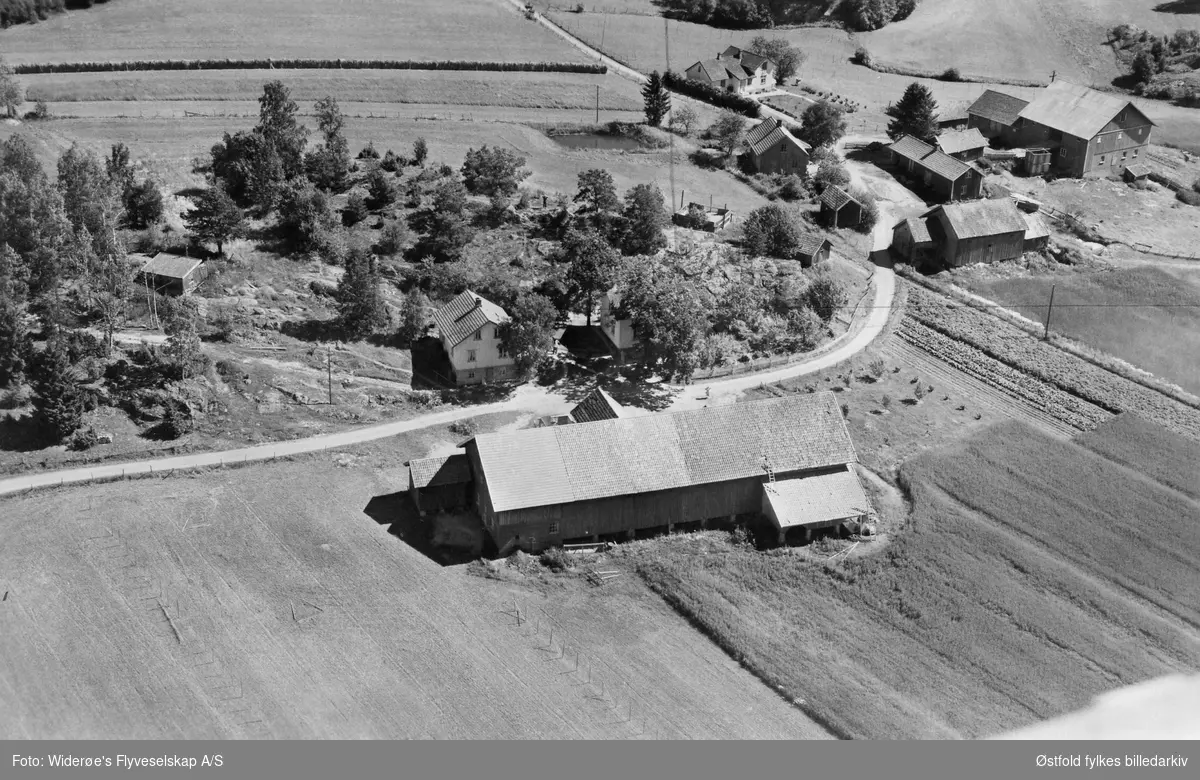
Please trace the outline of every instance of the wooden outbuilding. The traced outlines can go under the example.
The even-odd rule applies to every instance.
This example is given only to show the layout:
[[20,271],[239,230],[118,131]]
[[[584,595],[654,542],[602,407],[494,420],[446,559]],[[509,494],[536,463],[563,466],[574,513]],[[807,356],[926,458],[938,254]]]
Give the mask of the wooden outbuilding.
[[832,249],[832,244],[825,236],[817,234],[802,234],[799,240],[796,251],[796,259],[800,260],[802,267],[806,268],[820,264],[828,260]]
[[474,505],[502,556],[518,548],[533,552],[575,540],[597,541],[604,536],[632,537],[638,530],[670,530],[681,524],[761,516],[764,484],[774,480],[806,479],[842,471],[858,459],[834,393],[822,392],[684,411],[478,435],[463,445],[472,468]]
[[1051,231],[1039,212],[1022,212],[1021,214],[1026,223],[1026,230],[1023,242],[1023,252],[1038,252],[1043,250],[1048,246]]
[[727,226],[732,222],[733,216],[732,211],[725,207],[715,208],[692,202],[685,208],[675,212],[672,217],[673,223],[678,226],[710,232],[714,232]]
[[938,149],[943,153],[959,160],[968,161],[981,158],[988,146],[987,140],[976,128],[944,132],[934,139]]
[[821,204],[820,217],[824,224],[833,228],[853,227],[861,221],[863,207],[861,203],[840,187],[836,185],[830,185],[821,194],[819,199]]
[[936,246],[930,234],[925,218],[913,217],[899,222],[893,229],[893,236],[891,246],[892,251],[900,258],[910,264],[919,265],[933,257],[936,250]]
[[140,276],[143,282],[151,287],[157,292],[175,296],[189,294],[195,290],[206,275],[203,268],[203,260],[189,257],[160,252],[149,259],[140,269]]
[[1020,258],[1024,251],[1025,234],[1029,227],[1022,213],[1010,198],[980,200],[964,203],[954,203],[941,205],[923,214],[931,236],[938,249],[942,264],[950,268],[977,263],[991,263]]
[[911,136],[905,135],[888,147],[892,163],[909,176],[931,191],[943,202],[973,199],[981,196],[983,173],[968,163],[950,156],[931,145]]
[[1126,167],[1123,173],[1123,179],[1127,182],[1131,182],[1144,180],[1149,177],[1151,170],[1148,165],[1142,164],[1131,164]]
[[467,457],[460,452],[451,455],[413,460],[409,462],[409,492],[421,516],[442,511],[466,508],[470,506],[472,477]]
[[826,473],[805,477],[769,481],[763,485],[762,512],[775,528],[780,545],[795,540],[798,534],[806,543],[814,530],[843,526],[852,531],[859,531],[872,515],[872,508],[857,475],[849,465]]

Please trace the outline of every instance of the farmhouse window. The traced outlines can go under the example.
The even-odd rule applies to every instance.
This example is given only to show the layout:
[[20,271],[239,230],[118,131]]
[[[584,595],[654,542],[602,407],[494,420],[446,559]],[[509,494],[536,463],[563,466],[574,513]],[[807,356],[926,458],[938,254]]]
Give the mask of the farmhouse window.
[[1134,148],[1133,152],[1133,156],[1136,158],[1137,157],[1139,152],[1138,148]]
[[557,535],[559,532],[559,523],[551,523],[549,526],[549,535]]
[[476,375],[474,371],[469,371],[467,375],[468,380],[469,379],[474,379]]
[[473,340],[478,341],[482,339],[482,328],[474,332]]
[[476,362],[477,358],[477,350],[471,349],[473,350],[468,350],[467,355],[467,362]]
[[1122,140],[1123,134],[1119,132],[1118,132],[1117,136],[1117,140],[1119,141]]
[[787,148],[786,143],[781,143],[780,150],[781,154],[785,154],[785,156],[787,152]]
[[1105,155],[1101,155],[1099,159],[1099,164],[1100,166],[1104,166],[1106,161],[1106,159]]

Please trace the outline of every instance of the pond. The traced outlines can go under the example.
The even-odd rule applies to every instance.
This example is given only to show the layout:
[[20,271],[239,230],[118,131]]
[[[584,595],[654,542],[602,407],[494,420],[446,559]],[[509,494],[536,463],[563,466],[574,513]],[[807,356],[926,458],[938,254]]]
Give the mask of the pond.
[[550,136],[551,140],[561,146],[572,149],[627,150],[637,150],[641,148],[641,144],[635,139],[623,136],[589,133]]

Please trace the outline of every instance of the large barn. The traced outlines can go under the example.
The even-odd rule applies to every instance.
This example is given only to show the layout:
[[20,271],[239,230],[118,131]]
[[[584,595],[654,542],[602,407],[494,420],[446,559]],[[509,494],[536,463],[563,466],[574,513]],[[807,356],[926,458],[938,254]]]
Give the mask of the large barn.
[[[473,503],[501,555],[518,548],[534,552],[570,541],[594,540],[604,536],[632,536],[636,531],[764,514],[775,519],[780,539],[837,522],[866,519],[869,505],[851,465],[858,460],[843,417],[833,393],[824,392],[700,409],[478,435],[464,444],[471,474]],[[820,507],[810,518],[805,507]],[[841,517],[848,506],[855,517]],[[779,486],[768,498],[769,485]]]

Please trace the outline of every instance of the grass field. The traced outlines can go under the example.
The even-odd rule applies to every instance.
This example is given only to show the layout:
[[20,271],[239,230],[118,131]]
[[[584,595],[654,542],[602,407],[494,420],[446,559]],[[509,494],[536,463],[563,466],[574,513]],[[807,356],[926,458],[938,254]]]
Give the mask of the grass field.
[[522,73],[356,70],[235,70],[231,71],[44,74],[21,77],[27,89],[27,100],[44,100],[50,103],[102,101],[255,100],[262,94],[263,84],[272,79],[284,80],[296,100],[306,103],[334,94],[341,104],[360,102],[500,106],[555,109],[574,108],[594,109],[599,86],[599,105],[602,110],[642,111],[642,100],[635,84],[618,76],[556,73]]
[[1115,462],[1141,472],[1157,482],[1179,491],[1200,501],[1200,478],[1196,466],[1200,459],[1200,449],[1195,442],[1179,436],[1131,415],[1121,415],[1095,430],[1079,435],[1076,440],[1081,445]]
[[1051,284],[1056,288],[1052,327],[1057,332],[1119,358],[1174,383],[1192,393],[1200,393],[1200,363],[1195,359],[1200,353],[1200,269],[1181,268],[1172,273],[1150,266],[1095,272],[1083,272],[1049,275],[1020,275],[998,276],[982,271],[963,274],[957,281],[978,293],[1041,323],[1045,319]]
[[[537,130],[514,121],[486,121],[488,109],[463,108],[461,114],[431,107],[441,117],[454,117],[449,121],[430,121],[412,117],[394,118],[350,118],[345,132],[353,152],[372,141],[379,150],[410,151],[416,137],[425,137],[429,145],[429,162],[460,166],[467,150],[484,144],[505,146],[525,155],[532,173],[523,186],[572,194],[576,191],[578,172],[599,166],[610,170],[620,192],[642,182],[656,183],[669,198],[670,184],[669,156],[666,151],[622,152],[565,149]],[[198,185],[201,179],[190,172],[192,158],[205,155],[224,132],[252,127],[256,121],[249,117],[154,119],[134,117],[121,118],[69,119],[54,120],[24,128],[36,138],[44,160],[50,166],[74,139],[104,155],[114,142],[126,142],[133,156],[174,189]],[[726,203],[740,215],[766,202],[763,197],[725,172],[702,169],[688,162],[681,145],[676,151],[675,190],[685,190],[691,199],[707,201],[710,194],[717,203]],[[498,109],[503,112],[523,113],[525,123],[554,122],[560,113],[567,122],[591,121],[591,112],[585,109],[556,112],[520,109]],[[601,112],[602,123],[617,112]],[[14,130],[0,126],[0,138]]]
[[[464,567],[443,567],[404,541],[421,529],[381,525],[401,518],[395,493],[407,480],[399,464],[449,440],[448,430],[429,430],[357,450],[241,469],[63,490],[3,501],[6,541],[0,551],[0,734],[7,738],[535,738],[626,739],[654,733],[665,739],[825,737],[825,732],[735,664],[629,575],[613,588],[563,592],[532,578],[501,581],[470,576]],[[511,615],[514,603],[540,618],[541,637]],[[542,609],[563,623],[550,651]]]
[[492,0],[455,0],[452,6],[438,0],[344,0],[336,3],[313,0],[213,0],[200,4],[179,0],[129,0],[94,7],[88,11],[57,15],[37,25],[19,25],[0,33],[0,45],[10,63],[166,59],[209,59],[255,57],[458,59],[497,61],[582,61],[579,52],[557,36],[526,20],[509,4]]
[[1200,506],[1074,444],[1046,437],[1019,424],[1005,423],[973,436],[963,443],[923,455],[903,468],[914,506],[909,526],[875,555],[860,549],[834,564],[807,549],[766,553],[698,539],[646,543],[630,551],[647,581],[743,664],[796,698],[842,735],[878,738],[984,737],[1075,709],[1099,692],[1171,672],[1195,668],[1200,658],[1194,559],[1200,551]]

